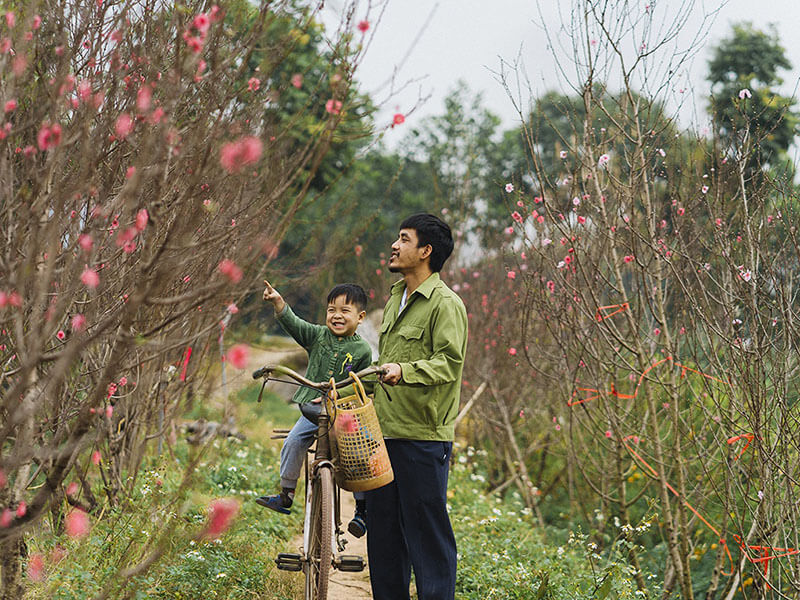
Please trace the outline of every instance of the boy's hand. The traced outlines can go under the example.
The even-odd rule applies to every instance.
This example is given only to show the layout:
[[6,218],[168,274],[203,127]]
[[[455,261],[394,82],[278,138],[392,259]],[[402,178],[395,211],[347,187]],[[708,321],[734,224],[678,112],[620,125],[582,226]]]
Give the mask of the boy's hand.
[[265,288],[263,295],[263,299],[272,303],[275,309],[276,313],[282,312],[285,306],[285,302],[279,292],[273,288],[267,280],[264,280]]
[[401,381],[402,377],[402,369],[400,365],[396,363],[389,363],[381,365],[381,369],[385,371],[380,380],[384,383],[391,385],[395,385]]

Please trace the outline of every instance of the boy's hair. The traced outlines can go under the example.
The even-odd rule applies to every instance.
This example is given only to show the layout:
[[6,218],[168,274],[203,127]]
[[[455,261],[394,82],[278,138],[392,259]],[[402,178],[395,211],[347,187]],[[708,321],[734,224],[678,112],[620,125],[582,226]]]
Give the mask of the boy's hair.
[[359,312],[367,310],[367,295],[364,289],[359,285],[351,283],[343,283],[333,287],[329,293],[327,299],[328,304],[332,303],[335,299],[341,296],[345,296],[346,302],[355,306]]
[[450,256],[454,247],[454,243],[450,227],[443,221],[435,215],[424,213],[418,213],[408,217],[400,224],[400,229],[414,229],[417,235],[419,248],[429,244],[432,248],[429,265],[433,272],[440,272],[445,262]]

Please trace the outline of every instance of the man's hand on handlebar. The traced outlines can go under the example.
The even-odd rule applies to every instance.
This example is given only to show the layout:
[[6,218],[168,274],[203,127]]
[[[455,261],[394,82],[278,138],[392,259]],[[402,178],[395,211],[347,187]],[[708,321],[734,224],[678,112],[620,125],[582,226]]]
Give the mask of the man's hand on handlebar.
[[393,386],[400,382],[402,378],[402,367],[397,363],[388,363],[381,365],[380,369],[384,371],[380,378],[380,381]]

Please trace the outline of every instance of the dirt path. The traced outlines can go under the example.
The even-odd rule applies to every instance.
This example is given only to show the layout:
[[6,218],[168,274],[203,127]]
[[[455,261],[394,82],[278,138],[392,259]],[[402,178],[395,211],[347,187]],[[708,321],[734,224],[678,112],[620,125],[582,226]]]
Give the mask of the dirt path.
[[[275,350],[264,350],[251,348],[246,368],[242,370],[226,369],[226,386],[219,386],[213,395],[223,402],[226,396],[251,384],[253,371],[267,364],[284,364],[291,358],[304,351],[298,347]],[[368,567],[364,572],[358,573],[341,572],[335,569],[331,573],[328,600],[372,600],[369,579]],[[348,543],[343,553],[350,555],[360,555],[366,559],[366,536],[358,540],[348,533],[344,533]],[[341,511],[344,529],[354,513],[355,504],[352,494],[348,492],[341,492]],[[267,386],[275,393],[290,398],[295,389],[292,385],[280,383],[271,383]],[[289,546],[298,548],[302,547],[302,534],[301,531]],[[302,500],[299,506],[303,507]]]

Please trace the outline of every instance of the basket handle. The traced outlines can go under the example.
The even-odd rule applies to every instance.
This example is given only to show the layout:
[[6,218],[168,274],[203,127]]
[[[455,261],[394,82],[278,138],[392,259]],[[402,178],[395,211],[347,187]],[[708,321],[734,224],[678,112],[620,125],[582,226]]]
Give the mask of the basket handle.
[[352,373],[350,374],[354,381],[354,389],[362,405],[363,406],[367,404],[369,400],[366,393],[362,383],[356,373]]

